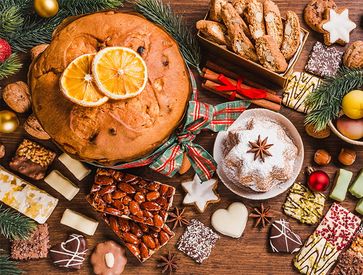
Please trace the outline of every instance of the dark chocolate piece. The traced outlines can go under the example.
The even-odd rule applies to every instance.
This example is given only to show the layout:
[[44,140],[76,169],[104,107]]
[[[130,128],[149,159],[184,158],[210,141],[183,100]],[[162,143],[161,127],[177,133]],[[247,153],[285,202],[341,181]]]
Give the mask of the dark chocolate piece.
[[48,254],[49,245],[49,241],[48,224],[39,224],[36,228],[32,234],[31,234],[27,240],[13,240],[11,243],[11,259],[18,260],[24,260],[37,259],[46,258]]
[[81,235],[75,234],[71,234],[66,241],[61,243],[54,246],[50,249],[50,257],[52,258],[53,262],[56,266],[67,268],[76,269],[80,269],[85,259],[86,254],[87,250],[87,242],[85,238]]
[[331,77],[335,75],[340,66],[344,52],[339,50],[335,47],[328,47],[322,44],[321,42],[317,41],[314,45],[305,68],[306,71],[318,76],[325,77]]
[[281,219],[273,222],[270,232],[270,245],[273,252],[293,253],[298,252],[302,245],[302,242],[300,236],[293,232],[290,227],[289,222],[283,219]]

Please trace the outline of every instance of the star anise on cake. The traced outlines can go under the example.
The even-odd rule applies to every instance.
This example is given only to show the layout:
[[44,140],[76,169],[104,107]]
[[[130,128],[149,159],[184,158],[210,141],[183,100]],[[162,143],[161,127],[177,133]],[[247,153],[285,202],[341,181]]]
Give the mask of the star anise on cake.
[[263,203],[261,203],[260,208],[259,210],[256,206],[253,210],[253,213],[250,214],[249,217],[256,219],[255,226],[255,227],[262,226],[263,228],[268,224],[270,223],[270,219],[274,217],[271,213],[270,211],[270,207],[264,207]]
[[162,274],[166,273],[171,274],[172,274],[172,272],[176,271],[178,267],[177,262],[178,259],[177,258],[175,254],[173,254],[169,251],[168,250],[168,254],[161,256],[160,259],[159,264],[157,264],[157,267],[162,268]]
[[246,152],[249,153],[253,153],[255,154],[254,159],[255,160],[259,158],[264,162],[266,157],[268,156],[272,156],[272,154],[267,150],[274,144],[267,144],[267,141],[268,137],[267,137],[263,140],[261,140],[260,134],[256,142],[249,141],[249,146],[250,144],[251,149]]
[[182,227],[189,224],[189,220],[186,219],[184,215],[185,209],[184,207],[181,211],[178,207],[175,207],[173,211],[174,212],[169,212],[169,218],[167,222],[170,223],[174,222],[174,224],[172,228],[173,231],[177,226]]

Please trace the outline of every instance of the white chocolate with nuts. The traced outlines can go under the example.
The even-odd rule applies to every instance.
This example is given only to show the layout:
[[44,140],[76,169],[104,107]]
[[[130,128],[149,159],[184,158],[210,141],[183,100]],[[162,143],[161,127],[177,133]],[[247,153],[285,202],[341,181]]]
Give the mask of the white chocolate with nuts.
[[79,191],[80,189],[75,185],[68,179],[62,175],[59,171],[55,170],[53,170],[44,180],[45,182],[58,192],[64,196],[67,200],[71,201]]
[[2,167],[0,165],[0,201],[15,209],[21,213],[33,219],[37,222],[41,224],[45,223],[46,221],[52,213],[58,203],[58,199],[53,197],[44,191],[28,183],[16,176],[7,171]]

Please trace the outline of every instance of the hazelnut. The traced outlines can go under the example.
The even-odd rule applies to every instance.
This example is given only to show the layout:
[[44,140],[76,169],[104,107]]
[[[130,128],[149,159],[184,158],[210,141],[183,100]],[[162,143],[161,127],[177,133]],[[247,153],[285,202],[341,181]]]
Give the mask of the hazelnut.
[[320,149],[316,151],[314,155],[314,160],[317,164],[322,166],[327,165],[329,164],[331,160],[331,156],[326,150]]
[[32,48],[30,52],[31,54],[31,60],[33,60],[41,54],[49,45],[50,44],[42,44],[38,45]]
[[355,162],[356,158],[356,152],[350,149],[344,148],[342,148],[339,154],[338,159],[340,163],[347,166],[351,165]]
[[2,96],[6,104],[14,111],[18,113],[23,113],[29,110],[31,106],[31,101],[30,96],[29,89],[28,85],[24,82],[20,81],[6,85],[2,93]]
[[319,139],[323,139],[329,137],[331,132],[329,127],[327,127],[324,129],[320,131],[316,131],[315,126],[312,124],[309,124],[305,125],[305,130],[308,135],[314,138]]

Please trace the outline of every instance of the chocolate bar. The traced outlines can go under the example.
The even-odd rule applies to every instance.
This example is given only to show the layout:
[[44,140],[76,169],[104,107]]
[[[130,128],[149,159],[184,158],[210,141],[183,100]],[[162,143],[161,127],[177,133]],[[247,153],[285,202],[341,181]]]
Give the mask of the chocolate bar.
[[9,172],[0,166],[0,201],[15,209],[21,213],[36,221],[41,224],[45,223],[48,218],[52,213],[58,203],[58,199],[53,197],[44,191],[24,181],[18,177]]
[[152,255],[162,247],[167,244],[169,240],[175,236],[175,235],[167,225],[165,225],[161,228],[149,226],[145,224],[133,222],[131,220],[118,217],[107,214],[103,214],[103,219],[110,227],[114,232],[122,241],[132,254],[141,262],[143,262],[150,258]]
[[99,169],[96,174],[95,181],[90,193],[86,198],[89,203],[99,212],[116,216],[157,227],[162,228],[166,221],[167,217],[167,212],[172,204],[175,188],[158,182],[145,180],[137,176],[109,169]]
[[55,153],[34,142],[27,139],[24,139],[22,143],[19,146],[14,157],[12,159],[9,165],[13,170],[18,172],[32,179],[37,180],[43,179],[48,168],[56,157]]

